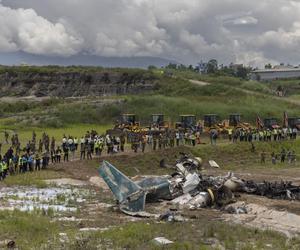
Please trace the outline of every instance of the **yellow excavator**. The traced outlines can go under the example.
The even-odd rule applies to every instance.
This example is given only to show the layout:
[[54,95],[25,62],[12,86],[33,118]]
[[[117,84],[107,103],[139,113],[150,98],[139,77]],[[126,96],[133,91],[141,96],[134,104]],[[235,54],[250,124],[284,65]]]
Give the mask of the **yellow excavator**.
[[221,123],[220,124],[218,115],[214,114],[208,114],[204,115],[202,123],[204,128],[205,133],[206,132],[209,132],[214,129],[221,133],[224,131],[225,126],[224,122]]
[[125,133],[126,132],[130,131],[131,132],[140,132],[140,124],[137,120],[137,118],[136,114],[127,113],[123,113],[120,118],[116,123],[113,129],[110,129],[106,131],[109,134],[113,135],[118,136]]
[[225,127],[230,129],[237,129],[239,128],[244,129],[248,130],[246,129],[250,129],[252,128],[250,124],[251,123],[248,123],[242,122],[241,118],[241,114],[235,113],[234,114],[230,114],[229,117],[228,126],[226,123]]
[[176,122],[175,127],[176,129],[187,130],[189,129],[194,130],[197,124],[196,117],[196,116],[191,114],[187,114],[185,115],[180,115],[180,121]]
[[168,128],[170,127],[168,122],[166,122],[164,118],[164,114],[152,114],[151,117],[151,122],[150,127],[158,127],[160,129],[164,128]]

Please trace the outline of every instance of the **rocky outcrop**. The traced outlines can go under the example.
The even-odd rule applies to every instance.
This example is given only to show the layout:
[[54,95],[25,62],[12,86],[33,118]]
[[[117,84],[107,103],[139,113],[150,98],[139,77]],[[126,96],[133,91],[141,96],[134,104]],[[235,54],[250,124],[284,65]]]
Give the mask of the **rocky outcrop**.
[[28,72],[16,72],[11,71],[0,74],[0,96],[34,96],[41,97],[45,96],[66,97],[91,96],[105,96],[125,94],[138,94],[153,90],[157,80],[155,76],[146,72],[109,72],[102,71],[89,73],[83,73],[69,72],[65,73],[57,72],[44,73]]

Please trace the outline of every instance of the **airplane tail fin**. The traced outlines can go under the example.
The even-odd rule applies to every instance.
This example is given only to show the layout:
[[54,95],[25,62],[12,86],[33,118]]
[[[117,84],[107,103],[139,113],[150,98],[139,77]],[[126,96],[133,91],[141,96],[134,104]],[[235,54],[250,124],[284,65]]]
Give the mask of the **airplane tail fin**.
[[102,165],[98,170],[101,177],[102,177],[113,193],[120,205],[120,209],[125,211],[136,212],[143,211],[145,206],[146,192],[138,185],[121,172],[115,167],[107,161],[103,161]]

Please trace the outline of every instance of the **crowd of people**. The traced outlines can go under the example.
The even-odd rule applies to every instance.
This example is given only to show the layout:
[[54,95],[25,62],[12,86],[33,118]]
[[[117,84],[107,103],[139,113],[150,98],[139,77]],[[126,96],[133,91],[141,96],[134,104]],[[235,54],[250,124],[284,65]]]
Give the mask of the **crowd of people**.
[[168,148],[172,148],[176,146],[186,145],[195,146],[198,144],[201,144],[201,139],[200,141],[201,134],[199,131],[195,131],[189,130],[190,131],[170,130],[151,130],[141,133],[128,133],[128,140],[131,144],[131,149],[135,152],[139,151],[144,152],[147,146],[152,151]]
[[[296,155],[295,150],[282,148],[281,152],[277,153],[274,152],[274,151],[269,155],[272,163],[274,165],[276,165],[278,162],[283,163],[287,162],[288,164],[292,164],[296,162]],[[264,164],[266,163],[266,158],[267,160],[268,154],[265,152],[267,151],[262,151],[261,154],[261,163]]]
[[228,136],[229,140],[235,142],[239,141],[243,142],[243,141],[247,142],[258,141],[280,141],[288,139],[296,139],[298,131],[297,128],[280,128],[268,129],[270,128],[264,129],[257,129],[243,128],[239,128],[237,129],[228,129]]
[[[126,144],[130,145],[127,149],[131,150],[135,153],[139,152],[152,151],[175,147],[183,145],[194,146],[202,143],[203,134],[201,131],[187,130],[161,129],[149,129],[148,131],[123,133],[117,134],[109,133],[100,135],[94,130],[86,132],[84,136],[80,137],[64,135],[62,139],[57,142],[55,138],[43,133],[39,141],[35,132],[32,133],[32,138],[26,144],[22,146],[17,133],[10,136],[6,131],[4,134],[4,142],[10,146],[6,152],[2,157],[1,150],[2,144],[0,144],[0,178],[4,179],[8,174],[13,175],[19,173],[24,173],[30,171],[38,171],[42,169],[46,169],[50,163],[57,164],[71,160],[78,159],[82,160],[87,159],[91,159],[95,156],[101,156],[104,152],[108,155],[116,154],[125,151]],[[261,141],[279,141],[289,139],[296,139],[298,133],[297,129],[267,129],[263,130],[238,128],[240,129],[228,129],[225,135],[232,142],[248,142]],[[284,150],[279,154],[271,153],[272,164],[276,164],[279,158],[282,163],[286,160],[290,163],[295,162],[296,157],[294,151],[288,150]],[[209,134],[210,138],[212,144],[216,144],[217,138],[221,137],[219,131],[212,129]],[[261,152],[261,162],[264,163],[267,157],[267,153]]]
[[[165,131],[156,130],[143,133],[132,133],[116,135],[106,134],[99,135],[96,131],[92,130],[91,132],[87,131],[85,135],[79,138],[74,136],[64,135],[61,141],[58,141],[44,132],[38,141],[35,131],[32,134],[32,138],[25,145],[21,145],[18,134],[13,134],[10,139],[7,132],[4,133],[4,143],[9,144],[9,148],[5,153],[0,155],[0,178],[5,179],[7,175],[15,175],[15,174],[41,170],[47,168],[49,164],[58,164],[62,162],[67,162],[73,160],[77,157],[81,160],[87,159],[91,159],[95,156],[101,156],[105,150],[106,155],[114,154],[125,151],[125,146],[127,142],[131,146],[131,150],[136,153],[139,151],[145,152],[146,148],[150,150],[158,150],[183,145],[190,145],[194,146],[200,143],[200,133],[173,131],[175,130]],[[0,152],[3,144],[0,144]]]
[[[37,141],[37,135],[33,131],[31,140],[22,148],[18,135],[19,134],[13,134],[10,139],[11,143],[9,141],[9,135],[6,131],[4,134],[4,141],[6,144],[10,144],[8,149],[4,155],[0,154],[0,179],[5,179],[7,175],[15,175],[15,174],[42,170],[47,168],[50,163],[56,164],[69,161],[69,158],[75,159],[75,155],[76,151],[80,150],[80,159],[92,159],[93,154],[100,156],[104,146],[104,141],[103,137],[98,136],[95,131],[88,132],[79,139],[76,137],[64,135],[61,142],[57,142],[53,136],[50,140],[50,136],[43,132],[41,140]],[[2,144],[0,144],[0,153],[2,150]]]

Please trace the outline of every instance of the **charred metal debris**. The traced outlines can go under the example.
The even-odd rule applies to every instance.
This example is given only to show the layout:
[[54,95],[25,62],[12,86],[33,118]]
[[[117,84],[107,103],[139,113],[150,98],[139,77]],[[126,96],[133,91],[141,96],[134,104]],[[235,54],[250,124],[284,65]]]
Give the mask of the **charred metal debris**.
[[[225,176],[208,176],[201,174],[201,168],[202,162],[201,158],[195,157],[191,157],[185,154],[181,155],[174,165],[168,165],[163,159],[160,163],[160,167],[173,169],[174,173],[169,176],[156,176],[146,177],[138,181],[133,181],[128,177],[122,173],[114,166],[105,160],[99,169],[99,174],[107,184],[114,195],[121,211],[129,215],[147,217],[152,216],[144,211],[146,202],[158,202],[162,200],[167,200],[172,204],[182,208],[194,209],[208,207],[221,208],[228,204],[235,202],[239,192],[262,196],[275,199],[300,200],[300,186],[296,186],[289,182],[264,182],[260,183],[253,181],[248,181],[235,177],[233,173],[229,173]],[[214,161],[213,166],[218,166]]]

